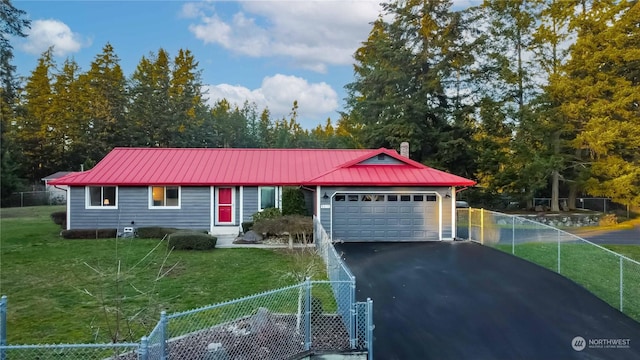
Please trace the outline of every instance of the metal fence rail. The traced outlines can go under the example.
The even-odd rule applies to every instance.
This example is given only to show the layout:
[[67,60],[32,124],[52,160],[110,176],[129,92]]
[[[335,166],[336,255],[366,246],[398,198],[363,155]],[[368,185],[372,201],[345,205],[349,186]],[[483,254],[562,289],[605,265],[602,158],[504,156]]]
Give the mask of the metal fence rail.
[[505,251],[556,272],[583,286],[597,296],[636,320],[640,322],[640,262],[629,258],[580,237],[550,226],[517,216],[479,209],[457,209],[457,230],[458,238],[466,239]]
[[[373,320],[373,303],[370,298],[365,302],[356,302],[356,279],[334,247],[332,240],[323,227],[317,217],[314,216],[314,243],[318,252],[325,262],[328,276],[331,284],[334,297],[338,302],[337,307],[338,312],[345,326],[348,330],[350,341],[350,349],[356,349],[367,350],[369,360],[373,358],[373,331],[374,327]],[[348,287],[343,285],[348,283]]]

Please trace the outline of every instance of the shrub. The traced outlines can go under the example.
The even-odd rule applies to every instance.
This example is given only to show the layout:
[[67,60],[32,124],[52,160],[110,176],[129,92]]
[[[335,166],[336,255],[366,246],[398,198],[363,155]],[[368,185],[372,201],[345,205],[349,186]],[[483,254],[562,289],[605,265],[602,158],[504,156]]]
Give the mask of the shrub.
[[70,230],[64,230],[61,232],[61,236],[66,239],[95,239],[116,238],[117,234],[117,229],[72,229]]
[[252,216],[254,223],[256,223],[263,220],[270,219],[274,219],[282,216],[280,209],[276,208],[267,208],[262,211],[263,212],[258,212],[252,215]]
[[178,250],[207,250],[215,248],[217,242],[217,238],[213,236],[201,232],[191,231],[178,231],[169,235],[168,240],[168,247]]
[[614,214],[607,214],[603,216],[602,216],[599,221],[599,226],[609,226],[618,224],[618,220],[616,215]]
[[303,191],[299,188],[295,187],[284,187],[282,195],[282,215],[306,215],[307,212],[305,200]]
[[52,220],[55,224],[59,225],[63,228],[66,228],[66,221],[67,215],[66,211],[57,211],[59,212],[54,212],[50,215]]
[[242,231],[245,233],[252,230],[253,226],[254,226],[254,222],[242,222]]
[[253,229],[255,231],[264,234],[278,235],[279,234],[288,233],[294,236],[299,235],[308,242],[311,241],[313,232],[313,219],[309,217],[297,215],[288,215],[277,218],[262,220],[254,224]]
[[174,233],[179,230],[174,228],[169,228],[159,227],[143,227],[137,228],[137,236],[140,238],[157,239],[161,239],[165,237],[165,235],[169,235]]

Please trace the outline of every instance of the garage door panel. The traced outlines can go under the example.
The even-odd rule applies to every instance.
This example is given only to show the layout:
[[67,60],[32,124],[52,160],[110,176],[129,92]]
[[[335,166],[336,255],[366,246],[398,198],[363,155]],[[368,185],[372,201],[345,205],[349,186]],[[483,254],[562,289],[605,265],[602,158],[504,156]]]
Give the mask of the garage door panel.
[[332,207],[333,221],[332,229],[334,239],[344,241],[414,241],[439,240],[437,202],[427,202],[425,194],[389,194],[384,196],[367,194],[345,194],[345,199],[354,199],[354,201],[333,201]]

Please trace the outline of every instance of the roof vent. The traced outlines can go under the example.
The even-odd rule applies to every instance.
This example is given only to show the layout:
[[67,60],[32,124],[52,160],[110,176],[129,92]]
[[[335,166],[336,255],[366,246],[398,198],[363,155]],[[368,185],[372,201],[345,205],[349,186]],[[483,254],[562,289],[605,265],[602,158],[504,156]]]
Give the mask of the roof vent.
[[409,143],[407,142],[402,142],[400,146],[400,155],[404,157],[409,158]]

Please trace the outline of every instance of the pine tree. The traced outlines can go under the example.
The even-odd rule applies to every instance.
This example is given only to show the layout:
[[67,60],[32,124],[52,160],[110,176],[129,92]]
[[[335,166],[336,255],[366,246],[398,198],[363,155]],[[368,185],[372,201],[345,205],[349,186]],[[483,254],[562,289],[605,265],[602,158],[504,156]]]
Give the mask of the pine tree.
[[13,48],[10,43],[8,36],[26,37],[25,30],[30,27],[30,20],[25,18],[26,13],[14,7],[9,0],[0,2],[0,129],[0,197],[5,198],[19,188],[21,184],[20,167],[15,156],[17,153],[13,140],[9,135],[11,124],[17,117],[15,111],[19,85],[15,73],[16,67],[12,64],[13,56]]

